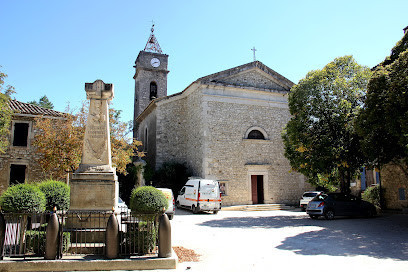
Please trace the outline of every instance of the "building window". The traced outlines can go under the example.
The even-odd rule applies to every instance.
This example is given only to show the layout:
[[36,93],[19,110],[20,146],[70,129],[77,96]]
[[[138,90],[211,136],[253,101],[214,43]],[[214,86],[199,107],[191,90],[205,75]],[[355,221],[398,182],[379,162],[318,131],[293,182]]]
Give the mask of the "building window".
[[245,132],[244,139],[248,139],[263,140],[269,140],[268,136],[266,132],[263,128],[255,126],[250,128]]
[[14,122],[13,135],[13,146],[17,146],[26,147],[28,146],[28,137],[29,127],[29,123],[23,122]]
[[398,190],[399,196],[399,200],[406,200],[405,193],[405,188],[399,188]]
[[11,164],[10,167],[10,185],[12,185],[20,183],[24,183],[26,178],[26,170],[27,166],[26,165],[16,164]]
[[258,130],[251,130],[253,131],[249,132],[248,137],[248,139],[256,139],[265,140],[265,138],[262,132]]
[[145,130],[144,139],[144,151],[147,152],[148,150],[148,129],[146,126]]
[[156,98],[157,98],[157,84],[155,82],[151,82],[150,85],[150,100],[152,100]]

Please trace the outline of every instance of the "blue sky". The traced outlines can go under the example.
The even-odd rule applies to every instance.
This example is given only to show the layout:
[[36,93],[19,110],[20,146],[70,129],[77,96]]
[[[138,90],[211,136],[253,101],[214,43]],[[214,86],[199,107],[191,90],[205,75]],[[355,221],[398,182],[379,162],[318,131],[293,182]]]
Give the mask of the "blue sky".
[[336,57],[352,54],[358,63],[371,67],[379,63],[389,54],[391,49],[403,35],[402,29],[408,25],[408,1],[361,1],[256,1],[227,1],[219,0],[193,1],[111,1],[74,1],[36,1],[0,0],[0,60],[1,70],[9,76],[5,82],[16,87],[15,99],[25,102],[38,99],[45,94],[54,104],[56,110],[63,111],[69,102],[72,107],[79,106],[85,98],[84,83],[101,79],[106,83],[114,83],[115,89],[113,108],[123,110],[123,121],[131,120],[133,115],[134,83],[134,62],[140,50],[143,50],[150,33],[151,21],[155,22],[155,34],[164,53],[169,55],[168,94],[181,91],[197,78],[253,61],[251,48],[255,46],[257,50],[257,59],[295,83],[305,76],[308,71],[321,68]]

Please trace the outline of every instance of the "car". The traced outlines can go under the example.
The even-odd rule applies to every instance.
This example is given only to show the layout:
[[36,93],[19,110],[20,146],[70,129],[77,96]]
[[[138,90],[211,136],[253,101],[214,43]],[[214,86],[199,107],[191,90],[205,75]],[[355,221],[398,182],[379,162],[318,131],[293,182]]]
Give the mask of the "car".
[[324,193],[321,191],[306,191],[308,192],[304,192],[301,199],[300,200],[300,205],[299,205],[302,211],[306,211],[306,208],[308,204],[313,198],[322,193]]
[[159,190],[163,192],[163,193],[166,197],[168,201],[169,206],[165,212],[170,220],[172,220],[174,216],[175,212],[175,201],[173,193],[171,189],[167,188],[156,188]]
[[309,216],[313,219],[316,219],[320,216],[324,216],[326,219],[331,220],[336,216],[363,216],[372,217],[376,215],[376,209],[374,205],[368,202],[361,200],[361,198],[349,194],[339,193],[327,193],[329,194],[322,193],[311,200],[307,206],[306,211]]

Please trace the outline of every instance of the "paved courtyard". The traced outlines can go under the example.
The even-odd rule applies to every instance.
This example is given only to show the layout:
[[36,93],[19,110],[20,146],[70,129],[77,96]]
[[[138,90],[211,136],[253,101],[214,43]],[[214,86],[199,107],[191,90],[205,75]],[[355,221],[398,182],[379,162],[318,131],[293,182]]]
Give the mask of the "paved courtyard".
[[323,219],[311,220],[304,212],[296,211],[272,211],[252,212],[222,211],[217,214],[200,214],[196,215],[186,210],[177,210],[177,214],[172,221],[172,234],[173,246],[181,246],[190,249],[201,255],[200,262],[179,263],[178,271],[272,271],[276,269],[284,269],[284,271],[310,271],[315,269],[333,271],[408,271],[408,215],[398,214],[392,215],[388,214],[373,218],[341,218],[329,221]]

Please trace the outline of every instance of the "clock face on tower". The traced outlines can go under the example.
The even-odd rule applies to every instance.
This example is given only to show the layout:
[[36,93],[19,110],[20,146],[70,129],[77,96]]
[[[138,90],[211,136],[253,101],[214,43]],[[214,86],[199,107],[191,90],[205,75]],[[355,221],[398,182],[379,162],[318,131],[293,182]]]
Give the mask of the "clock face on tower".
[[160,60],[156,58],[152,58],[150,62],[153,67],[158,67],[160,64]]

